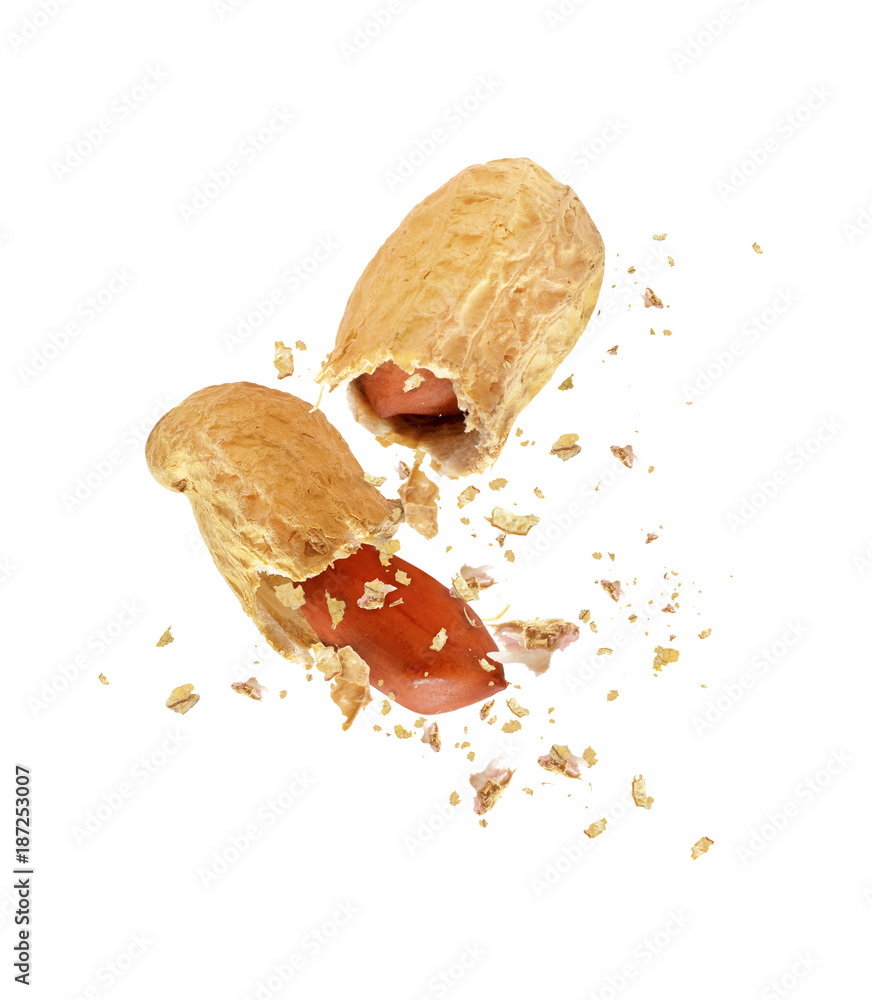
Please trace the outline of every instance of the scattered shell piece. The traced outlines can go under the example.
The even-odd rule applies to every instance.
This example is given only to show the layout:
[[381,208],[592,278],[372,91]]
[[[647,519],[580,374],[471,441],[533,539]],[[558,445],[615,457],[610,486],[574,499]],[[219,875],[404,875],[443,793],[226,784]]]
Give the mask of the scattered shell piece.
[[579,439],[579,435],[575,433],[565,433],[558,438],[551,447],[550,454],[558,457],[564,462],[580,454],[582,449],[577,443]]
[[403,392],[406,393],[420,386],[424,380],[422,375],[418,373],[415,373],[405,380],[403,386]]
[[604,579],[599,581],[601,586],[612,599],[617,603],[623,595],[623,592],[619,580],[611,581]]
[[582,623],[586,624],[590,622],[591,614],[589,610],[585,609],[580,611],[579,615],[579,619]]
[[632,796],[636,806],[650,810],[654,800],[653,797],[648,796],[645,779],[642,775],[634,776],[632,783]]
[[287,694],[287,689],[283,689],[279,691],[279,698],[282,699],[286,698]]
[[533,794],[533,790],[526,786],[522,788],[522,791],[527,794],[532,796]]
[[492,700],[483,704],[480,710],[480,719],[483,720],[487,719],[490,712],[496,700]]
[[336,651],[339,659],[340,671],[331,687],[331,698],[339,707],[345,718],[342,727],[345,731],[350,727],[357,715],[372,699],[369,689],[369,665],[349,646],[345,646]]
[[567,746],[554,744],[551,748],[549,754],[538,757],[538,764],[546,770],[576,779],[580,778],[582,765],[586,767],[590,766],[584,758],[572,754]]
[[262,700],[263,691],[266,690],[259,683],[256,678],[252,676],[246,681],[239,681],[231,684],[231,688],[238,693],[246,696],[252,700]]
[[530,714],[528,710],[520,705],[514,697],[507,699],[507,704],[511,712],[517,717],[521,718]]
[[396,724],[394,727],[394,732],[396,736],[400,739],[406,739],[410,738],[414,735],[412,731],[405,729],[401,724]]
[[591,824],[588,828],[583,831],[586,836],[592,839],[605,831],[608,819],[604,818]]
[[278,378],[281,379],[294,375],[294,362],[292,350],[281,341],[275,341],[274,346],[275,350],[274,365],[278,373]]
[[763,254],[763,252],[761,248],[758,243],[754,242],[752,245],[752,249],[758,254]]
[[492,526],[505,533],[516,535],[527,535],[531,528],[538,524],[540,519],[534,515],[516,515],[500,507],[494,507],[491,516],[485,518]]
[[108,680],[103,673],[98,674],[98,678],[103,685],[109,685],[109,681]]
[[438,486],[430,480],[422,470],[421,465],[425,457],[425,451],[418,451],[414,463],[407,480],[400,486],[398,491],[405,510],[406,522],[416,531],[429,540],[438,534],[438,509],[437,502],[440,492]]
[[449,797],[449,802],[451,805],[456,807],[460,801],[460,796],[456,791],[452,791]]
[[380,710],[381,714],[385,716],[390,713],[392,709],[391,703],[388,699],[384,699]]
[[397,582],[403,585],[408,586],[411,582],[411,577],[402,570],[398,570],[395,575]]
[[273,588],[275,595],[283,606],[293,610],[302,607],[305,603],[305,595],[303,587],[291,582],[278,585]]
[[582,758],[589,768],[593,767],[597,762],[597,757],[595,752],[592,747],[588,746],[581,756]]
[[384,605],[385,598],[388,594],[397,590],[397,588],[378,579],[365,582],[363,596],[358,599],[357,604],[361,609],[368,610],[374,610],[381,609]]
[[378,488],[382,486],[386,481],[386,477],[372,475],[368,473],[364,473],[365,481]]
[[504,478],[497,478],[489,482],[489,488],[494,491],[500,490],[508,484],[508,480]]
[[461,568],[460,575],[474,595],[474,600],[478,597],[480,592],[494,585],[496,581],[494,575],[494,567],[487,565],[474,567],[464,564]]
[[163,647],[173,642],[174,638],[171,633],[171,626],[165,630],[155,645],[158,647]]
[[708,852],[709,848],[713,845],[714,841],[707,837],[703,837],[694,844],[692,848],[692,859],[696,859],[702,855]]
[[461,508],[470,503],[471,503],[480,492],[480,490],[474,486],[470,485],[462,491],[458,496],[457,502],[458,508]]
[[516,720],[509,720],[501,726],[502,731],[509,734],[521,730],[521,723]]
[[631,469],[636,458],[631,444],[624,447],[612,445],[610,448],[611,453],[623,463],[626,467]]
[[345,612],[346,604],[344,601],[334,598],[328,593],[325,592],[326,601],[332,622],[332,627],[335,628],[343,619]]
[[712,629],[708,628],[699,633],[699,639],[706,639],[711,635]]
[[613,651],[610,647],[600,647],[597,652],[598,656],[608,655],[612,655]]
[[471,775],[469,780],[476,793],[473,805],[474,811],[477,815],[483,815],[492,809],[511,780],[514,771],[503,766],[500,758],[494,758],[483,771]]
[[659,309],[663,309],[663,302],[649,286],[643,294],[643,299],[645,307],[654,307]]
[[569,375],[558,387],[558,390],[568,390],[574,388],[573,383],[573,375]]
[[440,652],[445,645],[447,640],[447,630],[443,626],[433,639],[430,649]]
[[651,238],[656,241],[661,241],[665,240],[668,234],[664,233],[659,235],[655,234]]
[[515,620],[503,623],[493,630],[493,636],[502,649],[502,654],[493,654],[503,664],[517,662],[523,663],[537,675],[544,673],[550,665],[552,655],[567,648],[570,644],[578,639],[580,630],[578,626],[563,619],[551,619]]
[[618,691],[612,688],[607,694],[607,701],[612,701],[616,699],[619,695]]
[[427,744],[436,752],[441,751],[441,740],[437,723],[433,722],[427,726],[424,730],[421,738],[421,742]]
[[487,672],[492,672],[496,670],[496,666],[488,661],[487,659],[481,658],[479,661],[480,666]]
[[179,714],[186,714],[199,700],[201,695],[193,693],[194,689],[194,685],[189,683],[174,688],[166,702],[166,706]]
[[679,651],[671,648],[665,648],[661,646],[655,646],[655,655],[653,665],[655,671],[659,673],[664,665],[678,661],[679,657]]
[[608,349],[606,353],[613,356],[616,356],[618,351],[619,345],[614,345],[612,348]]
[[478,598],[478,588],[472,589],[462,574],[458,573],[452,579],[452,588],[455,594],[463,600],[468,602]]
[[298,350],[303,351],[307,349],[306,345],[302,340],[297,340],[295,345]]
[[657,540],[660,536],[655,533],[648,533],[647,535],[645,544],[649,544],[655,540]]

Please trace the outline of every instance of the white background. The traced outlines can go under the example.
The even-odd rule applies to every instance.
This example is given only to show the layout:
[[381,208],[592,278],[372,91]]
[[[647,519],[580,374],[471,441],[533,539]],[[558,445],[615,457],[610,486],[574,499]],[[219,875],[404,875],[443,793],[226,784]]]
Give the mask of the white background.
[[[872,530],[868,519],[869,5],[847,2],[405,2],[352,49],[382,4],[70,0],[45,17],[33,0],[3,4],[1,278],[4,439],[1,975],[11,983],[13,764],[31,767],[35,808],[32,997],[857,997],[872,925],[872,864],[868,852],[868,653],[859,643],[872,585]],[[461,526],[454,498],[466,482],[442,482],[441,534],[429,544],[403,526],[403,555],[446,580],[463,562],[495,564],[501,582],[477,607],[483,616],[576,618],[590,608],[599,631],[583,635],[541,679],[516,666],[513,692],[532,711],[511,739],[479,722],[476,708],[440,719],[444,749],[375,732],[414,715],[378,704],[346,734],[324,682],[271,654],[198,543],[193,516],[182,498],[160,490],[144,465],[143,438],[161,411],[206,384],[244,379],[276,386],[272,342],[304,340],[297,375],[280,386],[311,401],[348,294],[369,257],[417,201],[471,162],[528,155],[575,188],[601,231],[608,251],[600,314],[513,436],[492,474],[475,481],[483,489]],[[350,419],[340,392],[322,406],[387,494],[396,496],[399,451],[382,449]],[[473,814],[468,776],[499,752],[518,770],[509,789],[481,828]],[[541,517],[512,567],[482,517],[498,502]],[[600,760],[574,783],[536,767],[552,741]],[[183,208],[235,158],[243,168],[200,212]],[[241,344],[227,337],[278,288],[284,300]],[[322,240],[336,246],[297,288],[281,285]],[[164,706],[171,688],[193,682],[202,700],[183,718]],[[634,774],[644,773],[655,804],[650,812],[624,805]],[[549,446],[563,432],[579,432],[583,453],[564,465]],[[391,176],[437,128],[445,136],[398,181]],[[229,687],[254,673],[270,690],[261,704]],[[609,445],[632,443],[640,461],[631,472],[610,457]],[[681,583],[678,614],[662,614],[664,578]],[[128,276],[98,314],[88,312],[117,269]],[[681,654],[658,678],[652,648],[663,643]],[[594,582],[620,578],[627,596],[619,607]],[[639,293],[649,283],[670,308],[644,310]],[[246,137],[272,125],[271,141],[252,158]],[[249,846],[206,885],[218,857]],[[607,831],[589,842],[581,830],[609,816]],[[273,970],[302,956],[286,986]],[[690,846],[707,835],[715,842],[693,862]],[[171,623],[176,642],[158,650],[155,641]],[[499,495],[484,484],[500,474],[511,481]]]

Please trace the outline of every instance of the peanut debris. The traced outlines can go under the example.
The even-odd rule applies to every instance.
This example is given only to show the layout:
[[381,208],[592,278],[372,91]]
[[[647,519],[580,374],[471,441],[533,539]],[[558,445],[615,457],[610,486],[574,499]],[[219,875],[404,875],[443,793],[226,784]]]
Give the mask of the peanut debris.
[[194,694],[194,685],[189,683],[174,688],[166,702],[166,706],[175,712],[182,714],[186,713],[198,702],[200,698],[199,694]]
[[693,845],[691,855],[693,860],[708,852],[714,841],[707,837],[703,837]]
[[281,341],[274,341],[274,347],[275,351],[274,366],[278,373],[278,380],[294,375],[294,361],[292,349],[288,347]]
[[611,453],[623,463],[626,467],[631,469],[636,458],[631,444],[624,447],[612,445],[610,448]]
[[500,507],[494,507],[491,516],[485,518],[492,526],[507,534],[520,535],[527,535],[533,526],[539,523],[540,519],[534,515],[516,515]]
[[503,767],[499,758],[494,758],[483,771],[471,775],[469,781],[476,793],[473,806],[476,815],[483,815],[492,809],[511,780],[514,770]]
[[305,602],[305,596],[303,587],[291,582],[274,586],[274,593],[282,605],[290,609],[297,609],[303,606]]
[[438,534],[438,508],[437,503],[440,492],[438,486],[430,480],[422,470],[421,466],[426,452],[418,451],[414,463],[407,480],[401,485],[398,492],[405,509],[406,521],[413,529],[427,539],[431,539]]
[[374,610],[381,609],[384,605],[385,598],[388,594],[397,590],[397,588],[378,579],[375,579],[364,583],[364,595],[357,600],[357,606],[364,610]]
[[458,508],[461,508],[472,502],[480,492],[480,490],[474,486],[469,486],[459,494],[457,502]]
[[231,688],[238,693],[244,695],[253,700],[262,701],[262,694],[265,689],[260,685],[256,678],[252,676],[246,681],[239,681],[231,684]]
[[636,806],[650,810],[654,800],[653,797],[648,796],[645,779],[642,775],[634,776],[632,783],[632,796]]
[[565,433],[558,438],[551,447],[550,454],[558,457],[564,462],[576,456],[581,453],[581,447],[576,443],[579,439],[579,435],[575,433]]
[[679,651],[671,648],[665,648],[661,646],[656,646],[653,667],[656,672],[661,672],[663,666],[678,661],[679,657]]
[[430,647],[432,650],[439,651],[445,646],[447,639],[447,631],[443,626],[434,638]]
[[591,824],[588,828],[583,831],[586,836],[592,839],[605,831],[607,824],[607,819],[604,818]]
[[168,627],[158,640],[156,644],[157,647],[163,647],[173,642],[174,638],[171,633],[171,627]]

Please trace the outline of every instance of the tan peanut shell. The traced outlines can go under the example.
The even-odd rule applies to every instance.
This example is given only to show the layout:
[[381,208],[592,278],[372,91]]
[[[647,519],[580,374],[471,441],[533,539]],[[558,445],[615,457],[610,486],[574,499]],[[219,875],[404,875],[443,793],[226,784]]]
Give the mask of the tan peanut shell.
[[150,434],[145,450],[149,469],[161,486],[186,495],[214,562],[262,633],[278,651],[296,658],[311,659],[305,651],[319,640],[292,599],[280,600],[289,581],[300,582],[324,571],[334,560],[347,557],[363,544],[381,544],[394,534],[403,515],[399,502],[386,500],[370,483],[342,437],[320,411],[311,412],[309,404],[285,392],[243,382],[208,387],[196,392],[161,418]]
[[[578,340],[594,310],[603,277],[604,247],[600,234],[576,194],[528,158],[498,160],[468,167],[413,208],[368,264],[348,300],[334,348],[317,378],[332,388],[349,381],[349,402],[357,420],[382,439],[429,451],[435,468],[451,478],[484,471],[496,460],[518,415],[542,388]],[[426,425],[400,417],[380,419],[352,380],[390,360],[409,373],[420,367],[451,380],[465,420]]]

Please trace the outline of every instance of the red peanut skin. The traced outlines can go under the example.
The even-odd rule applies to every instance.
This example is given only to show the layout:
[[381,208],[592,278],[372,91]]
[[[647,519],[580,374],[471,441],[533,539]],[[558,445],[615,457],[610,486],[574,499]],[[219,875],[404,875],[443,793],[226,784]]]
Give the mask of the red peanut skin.
[[[304,616],[323,644],[338,647],[349,645],[370,665],[370,684],[386,697],[392,692],[397,703],[417,713],[430,714],[452,711],[493,696],[508,686],[501,663],[489,660],[496,669],[487,672],[478,662],[498,649],[476,612],[432,577],[402,559],[393,556],[389,567],[382,566],[377,549],[364,545],[350,557],[340,560],[317,576],[302,583],[305,593]],[[398,588],[386,596],[383,608],[372,610],[360,609],[356,602],[364,594],[364,583],[377,578]],[[326,601],[327,594],[346,603],[344,616],[334,630]],[[447,640],[440,652],[429,648],[442,627],[447,630]],[[412,579],[410,585],[399,584],[395,577],[400,569]],[[402,597],[403,603],[393,607],[388,606]]]
[[404,415],[427,416],[456,416],[461,414],[451,380],[437,377],[427,369],[416,369],[414,374],[421,375],[424,381],[417,387],[407,392],[403,392],[403,386],[410,375],[391,360],[379,366],[373,373],[360,375],[356,383],[367,398],[375,413],[382,419]]

